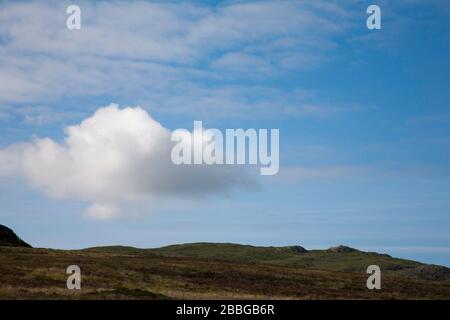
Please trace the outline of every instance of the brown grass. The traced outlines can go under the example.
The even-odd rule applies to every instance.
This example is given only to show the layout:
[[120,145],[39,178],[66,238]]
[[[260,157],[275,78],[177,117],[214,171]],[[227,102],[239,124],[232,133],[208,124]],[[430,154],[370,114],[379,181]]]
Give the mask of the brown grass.
[[[194,299],[450,299],[450,283],[411,280],[406,278],[388,275],[382,277],[382,290],[374,291],[366,289],[366,281],[367,275],[363,272],[339,272],[315,270],[256,263],[232,262],[194,258],[164,257],[153,254],[109,252],[75,251],[0,247],[0,299]],[[66,285],[66,267],[73,264],[80,266],[82,273],[82,290],[67,290]]]

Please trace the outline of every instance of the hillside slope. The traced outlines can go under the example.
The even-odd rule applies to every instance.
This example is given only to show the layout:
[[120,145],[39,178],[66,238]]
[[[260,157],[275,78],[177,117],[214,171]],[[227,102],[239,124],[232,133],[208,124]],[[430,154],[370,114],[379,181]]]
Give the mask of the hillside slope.
[[[0,247],[0,278],[2,282],[0,289],[0,299],[450,299],[450,283],[445,281],[426,281],[408,278],[390,273],[382,273],[382,290],[367,290],[366,285],[367,275],[364,269],[353,272],[332,271],[275,265],[269,263],[233,261],[176,256],[166,256],[151,250],[117,247],[99,248],[75,251],[8,247]],[[66,284],[67,277],[66,268],[74,263],[81,268],[82,282],[82,290],[67,290]]]
[[427,265],[416,261],[394,258],[388,255],[371,252],[366,252],[344,246],[333,247],[325,250],[307,250],[300,246],[280,247],[262,247],[222,243],[192,243],[190,244],[174,245],[151,250],[152,252],[169,257],[184,257],[244,262],[257,263],[265,263],[275,265],[307,269],[347,272],[364,272],[369,265],[378,265],[385,272],[405,277],[417,279],[450,281],[450,268],[441,266]]
[[429,265],[410,260],[395,258],[388,255],[372,252],[366,252],[344,246],[338,246],[323,250],[307,250],[300,246],[272,247],[265,247],[225,243],[187,243],[152,249],[141,249],[129,247],[117,246],[90,248],[84,250],[120,254],[156,255],[171,258],[184,258],[244,263],[267,264],[286,267],[316,270],[346,272],[364,272],[369,265],[378,265],[383,272],[402,277],[421,280],[450,281],[450,268],[442,266]]
[[[388,255],[362,251],[344,246],[339,246],[324,250],[307,250],[301,246],[265,247],[223,243],[196,243],[175,245],[153,249],[143,249],[121,246],[98,247],[79,250],[62,250],[29,248],[11,229],[1,226],[0,259],[0,299],[213,299],[450,299],[450,269],[442,266],[429,265],[409,260],[393,258]],[[367,290],[366,285],[367,276],[366,267],[372,264],[380,265],[382,272],[382,290]],[[66,268],[74,264],[80,266],[82,274],[82,290],[66,290],[67,275]]]

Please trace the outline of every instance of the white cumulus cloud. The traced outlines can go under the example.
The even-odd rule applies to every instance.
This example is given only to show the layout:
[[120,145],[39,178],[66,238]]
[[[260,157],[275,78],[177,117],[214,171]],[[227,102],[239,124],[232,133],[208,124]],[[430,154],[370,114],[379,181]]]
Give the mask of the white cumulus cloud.
[[249,187],[254,186],[254,180],[241,169],[229,166],[185,165],[177,166],[172,163],[170,155],[173,144],[171,140],[171,131],[164,127],[140,107],[120,109],[115,103],[97,110],[94,114],[77,125],[70,126],[65,129],[65,139],[59,142],[49,138],[35,138],[30,142],[12,145],[0,151],[0,175],[23,175],[33,187],[51,197],[61,199],[76,199],[86,201],[91,204],[85,213],[86,217],[101,219],[115,218],[125,214],[119,209],[122,204],[162,197],[192,197],[200,199],[209,194],[222,193],[233,187],[240,186]]

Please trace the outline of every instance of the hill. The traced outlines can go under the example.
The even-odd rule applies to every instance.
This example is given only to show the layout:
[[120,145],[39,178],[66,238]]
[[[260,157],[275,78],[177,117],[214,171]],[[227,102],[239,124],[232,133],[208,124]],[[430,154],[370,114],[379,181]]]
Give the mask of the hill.
[[[10,247],[0,247],[0,278],[2,282],[0,289],[0,299],[222,299],[450,299],[450,282],[445,280],[423,280],[421,274],[430,270],[421,270],[412,275],[399,273],[416,268],[405,268],[398,271],[382,271],[382,289],[373,291],[366,288],[367,273],[365,264],[360,270],[356,267],[371,257],[385,259],[389,258],[368,253],[358,253],[364,257],[353,256],[359,252],[309,251],[303,254],[293,247],[271,248],[244,246],[229,244],[188,244],[157,249],[140,249],[120,246],[77,250],[62,250]],[[80,266],[82,274],[82,290],[66,290],[66,267],[74,264]],[[425,266],[419,263],[400,260],[400,264]],[[247,256],[240,256],[237,252],[246,252]],[[318,261],[321,254],[324,261]],[[349,268],[354,271],[341,271]]]
[[0,225],[0,246],[4,246],[23,247],[31,247],[31,246],[19,238],[14,232],[14,231],[7,227],[3,225]]
[[[122,246],[97,247],[80,250],[62,250],[30,248],[8,228],[2,227],[0,247],[0,278],[2,282],[0,289],[0,299],[217,299],[450,299],[450,269],[442,266],[428,265],[414,261],[394,258],[389,255],[362,251],[344,246],[338,246],[323,250],[308,250],[300,246],[264,247],[226,243],[197,243],[173,245],[160,248],[144,249]],[[373,291],[366,288],[366,267],[372,264],[380,265],[382,272],[382,289]],[[82,290],[66,290],[66,267],[74,264],[80,266],[82,274]]]
[[370,265],[378,265],[386,273],[407,278],[422,280],[450,281],[450,268],[442,266],[430,265],[410,260],[395,258],[388,255],[374,252],[366,252],[342,245],[323,250],[307,250],[301,246],[265,247],[227,243],[191,243],[174,245],[153,249],[140,249],[131,247],[115,246],[90,248],[84,250],[120,254],[156,255],[169,258],[184,258],[245,263],[262,264],[305,269],[347,272],[362,272]]
[[174,245],[150,250],[153,252],[168,257],[183,257],[254,263],[262,263],[295,268],[347,272],[361,272],[371,265],[378,265],[384,272],[410,278],[425,280],[450,280],[450,269],[442,266],[427,265],[416,261],[394,258],[386,254],[367,252],[344,246],[333,247],[325,250],[307,250],[299,246],[275,247],[262,247],[221,243],[194,243],[188,244]]

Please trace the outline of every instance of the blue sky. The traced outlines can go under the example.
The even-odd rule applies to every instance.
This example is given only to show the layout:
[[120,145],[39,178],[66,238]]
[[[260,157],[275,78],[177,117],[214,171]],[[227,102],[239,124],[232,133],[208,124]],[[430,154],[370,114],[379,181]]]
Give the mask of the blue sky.
[[[78,2],[82,13],[82,30],[70,31],[65,28],[66,3],[37,1],[0,3],[0,223],[13,227],[27,242],[40,247],[69,248],[116,244],[151,247],[175,243],[201,241],[242,243],[260,245],[301,245],[307,248],[324,248],[340,244],[422,261],[450,266],[450,61],[450,5],[445,1],[375,1],[382,9],[382,29],[370,31],[366,27],[368,1],[228,2],[183,2],[161,3],[139,2]],[[64,128],[89,118],[98,109],[112,103],[134,107],[139,105],[166,129],[191,128],[194,120],[202,120],[205,127],[228,128],[280,128],[280,170],[277,176],[256,178],[259,188],[250,188],[230,182],[224,187],[216,176],[182,181],[185,188],[202,190],[200,185],[212,182],[212,190],[200,196],[178,191],[160,196],[154,185],[142,202],[120,201],[120,205],[140,216],[105,220],[91,220],[84,213],[91,202],[106,199],[102,193],[87,194],[60,178],[52,176],[52,170],[36,161],[22,169],[23,159],[11,166],[11,160],[22,156],[14,150],[24,143],[32,144],[33,137],[47,137],[64,146]],[[119,188],[124,181],[114,181],[114,195],[128,192]],[[55,189],[74,190],[57,197],[48,192]],[[65,172],[64,164],[58,162],[54,172]],[[155,171],[150,164],[141,170]]]

